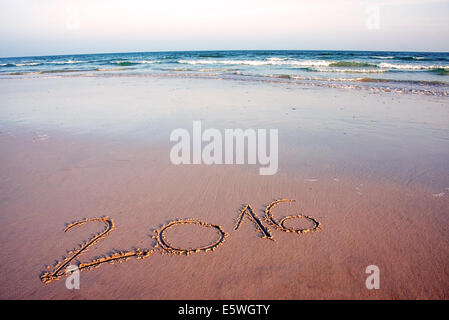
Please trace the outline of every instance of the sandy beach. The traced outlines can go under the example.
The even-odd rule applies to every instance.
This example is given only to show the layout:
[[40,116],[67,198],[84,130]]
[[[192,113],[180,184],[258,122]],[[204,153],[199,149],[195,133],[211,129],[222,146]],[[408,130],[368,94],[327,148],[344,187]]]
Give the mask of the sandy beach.
[[[405,93],[373,92],[366,90],[300,86],[294,84],[172,77],[79,76],[0,79],[0,248],[1,299],[449,299],[449,101],[447,97]],[[279,170],[274,176],[260,176],[257,165],[173,165],[170,161],[170,132],[177,128],[191,129],[193,120],[201,120],[205,128],[279,128]],[[67,290],[64,277],[44,285],[39,278],[48,268],[105,227],[100,223],[92,222],[65,232],[64,228],[73,221],[103,216],[114,218],[115,230],[72,262],[83,263],[118,250],[156,249],[147,259],[100,265],[98,269],[80,272],[80,290]],[[192,218],[220,226],[229,234],[217,250],[184,256],[161,254],[152,232],[172,220]],[[295,199],[293,203],[282,203],[272,210],[276,218],[300,214],[311,216],[321,223],[321,231],[302,234],[282,232],[263,222],[266,205],[279,198]],[[167,231],[167,238],[176,246],[193,248],[213,242],[217,237],[216,229],[184,224]],[[276,240],[263,239],[255,224],[247,218],[234,230],[239,210],[249,203]],[[365,285],[368,265],[377,265],[380,270],[380,290],[368,290]],[[284,223],[290,227],[304,227],[304,221],[290,220]]]

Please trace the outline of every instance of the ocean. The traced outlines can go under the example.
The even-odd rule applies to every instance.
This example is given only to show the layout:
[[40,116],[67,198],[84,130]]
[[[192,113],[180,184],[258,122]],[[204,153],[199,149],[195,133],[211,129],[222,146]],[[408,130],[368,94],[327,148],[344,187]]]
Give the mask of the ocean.
[[0,78],[37,77],[109,76],[172,77],[188,77],[271,82],[290,85],[319,86],[387,92],[394,92],[443,96],[449,96],[449,53],[419,52],[353,51],[322,51],[258,50],[256,51],[192,51],[90,54],[0,58]]

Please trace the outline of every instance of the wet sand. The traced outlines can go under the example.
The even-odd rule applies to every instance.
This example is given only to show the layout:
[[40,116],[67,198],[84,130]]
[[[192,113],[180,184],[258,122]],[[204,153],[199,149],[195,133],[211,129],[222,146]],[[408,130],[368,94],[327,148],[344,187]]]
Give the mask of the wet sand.
[[[449,104],[447,98],[413,95],[369,93],[360,91],[212,80],[72,77],[0,80],[0,230],[2,259],[0,265],[1,299],[247,299],[449,299],[449,259]],[[221,226],[229,235],[215,251],[195,253],[187,256],[161,254],[158,250],[146,259],[135,259],[81,273],[80,290],[66,290],[64,278],[44,285],[39,278],[46,268],[104,228],[101,223],[92,223],[64,232],[66,225],[76,220],[106,216],[114,219],[116,229],[76,260],[83,263],[116,250],[151,249],[156,245],[153,230],[174,219],[193,218]],[[205,127],[224,128],[279,128],[279,172],[272,176],[259,176],[258,165],[172,165],[169,159],[170,132],[177,127],[191,130],[192,120],[202,120]],[[265,206],[280,197],[297,200],[290,204],[281,204],[272,210],[276,218],[299,214],[312,216],[322,224],[322,230],[301,235],[279,231],[267,224],[275,241],[264,239],[254,223],[245,217],[237,231],[234,226],[242,206],[249,203],[263,222]],[[170,242],[179,247],[199,247],[214,241],[218,234],[212,229],[187,224],[166,232]],[[380,290],[367,290],[365,268],[373,264],[380,268]],[[285,224],[291,227],[305,227],[293,219]]]

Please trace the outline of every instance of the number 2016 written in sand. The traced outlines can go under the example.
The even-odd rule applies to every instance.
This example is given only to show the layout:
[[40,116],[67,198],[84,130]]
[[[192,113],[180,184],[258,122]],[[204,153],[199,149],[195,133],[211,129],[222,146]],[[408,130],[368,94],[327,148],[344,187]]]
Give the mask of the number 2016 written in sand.
[[[182,219],[172,220],[154,231],[153,239],[157,240],[153,249],[144,249],[138,248],[131,251],[117,251],[110,255],[103,256],[85,263],[79,263],[78,268],[81,271],[96,268],[106,263],[124,262],[134,257],[138,259],[143,259],[148,257],[157,250],[161,253],[179,255],[189,255],[195,253],[213,251],[223,244],[226,238],[229,234],[220,226],[189,218],[190,219]],[[79,257],[89,249],[94,244],[108,236],[115,227],[114,220],[108,217],[102,217],[98,218],[86,219],[71,223],[63,230],[66,232],[76,226],[81,226],[88,222],[100,222],[105,224],[105,230],[82,242],[79,248],[73,250],[68,252],[69,256],[56,263],[53,267],[51,271],[44,272],[40,277],[42,282],[47,284],[54,280],[60,279],[65,273],[65,268],[75,259]],[[203,227],[216,229],[218,235],[218,239],[202,247],[184,249],[171,245],[166,236],[166,231],[181,225],[186,224],[197,225]],[[280,199],[272,202],[265,209],[265,215],[264,219],[267,224],[280,231],[301,234],[320,230],[321,224],[317,220],[310,216],[300,215],[292,215],[284,217],[279,220],[275,219],[272,209],[279,204],[285,202],[292,202],[295,200]],[[238,229],[245,217],[255,224],[257,230],[261,233],[262,238],[274,240],[269,227],[265,226],[259,217],[254,211],[250,205],[245,205],[240,211],[235,223],[234,230]],[[305,219],[311,222],[312,226],[308,228],[291,228],[285,226],[285,222],[294,218],[299,219]]]

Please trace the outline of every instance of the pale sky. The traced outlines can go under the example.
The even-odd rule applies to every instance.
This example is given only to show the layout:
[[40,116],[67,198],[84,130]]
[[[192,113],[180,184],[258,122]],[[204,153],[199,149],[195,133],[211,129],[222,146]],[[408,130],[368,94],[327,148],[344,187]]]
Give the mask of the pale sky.
[[224,0],[220,1],[208,0],[70,0],[0,0],[0,57],[89,53],[189,50],[255,49],[341,50],[449,51],[449,0]]

